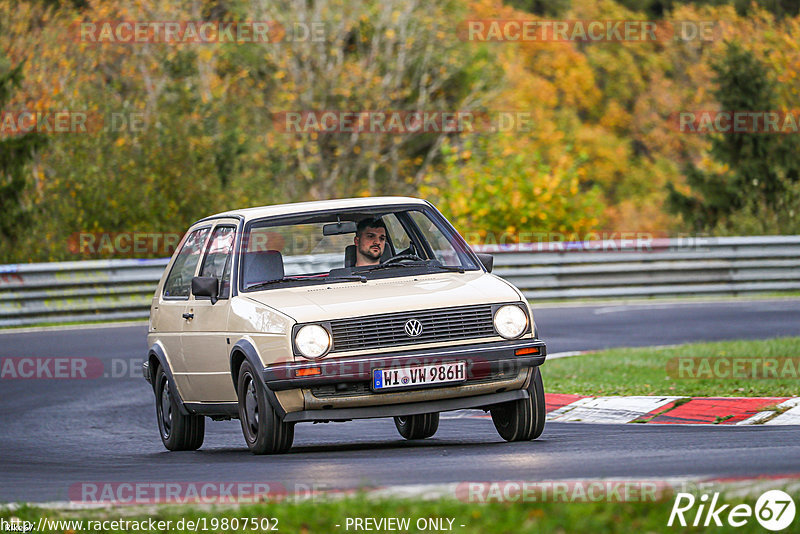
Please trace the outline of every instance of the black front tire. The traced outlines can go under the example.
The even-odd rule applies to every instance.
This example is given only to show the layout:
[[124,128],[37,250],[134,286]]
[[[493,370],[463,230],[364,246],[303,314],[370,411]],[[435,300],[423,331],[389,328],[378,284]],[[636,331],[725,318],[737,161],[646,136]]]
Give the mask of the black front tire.
[[398,417],[394,417],[394,421],[397,429],[401,436],[408,440],[423,439],[433,436],[438,429],[439,421],[439,412]]
[[163,367],[159,366],[156,375],[155,386],[156,402],[156,412],[161,439],[165,447],[171,451],[197,450],[201,446],[204,440],[205,420],[204,416],[196,415],[182,415],[177,400],[173,397],[167,377]]
[[240,368],[237,387],[238,397],[239,416],[245,440],[251,452],[258,455],[283,453],[289,450],[292,446],[294,434],[294,423],[283,423],[267,399],[265,388],[257,376],[255,371],[249,362],[245,361]]
[[546,412],[543,383],[540,371],[537,366],[528,388],[529,398],[509,402],[497,405],[490,409],[492,419],[499,434],[503,439],[509,442],[534,440],[540,436],[544,428]]

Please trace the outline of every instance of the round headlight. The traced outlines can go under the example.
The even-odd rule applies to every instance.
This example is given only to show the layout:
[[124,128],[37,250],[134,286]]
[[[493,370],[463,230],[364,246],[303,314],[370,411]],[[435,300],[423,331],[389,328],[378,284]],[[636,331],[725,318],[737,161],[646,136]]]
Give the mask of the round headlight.
[[524,332],[527,327],[527,315],[520,307],[513,305],[506,305],[501,307],[495,312],[494,319],[494,324],[495,328],[500,335],[507,339],[513,339],[519,337]]
[[295,345],[303,356],[310,359],[316,359],[322,357],[329,349],[331,345],[331,338],[327,330],[323,327],[319,325],[306,325],[298,330],[295,337]]

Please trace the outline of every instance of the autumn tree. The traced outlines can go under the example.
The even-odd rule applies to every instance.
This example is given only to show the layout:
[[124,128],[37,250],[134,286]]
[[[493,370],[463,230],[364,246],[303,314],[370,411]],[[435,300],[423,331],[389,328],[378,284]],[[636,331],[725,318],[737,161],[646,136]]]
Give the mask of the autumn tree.
[[422,188],[422,195],[439,199],[440,206],[448,217],[474,244],[543,241],[551,231],[581,239],[597,227],[602,215],[603,207],[599,188],[582,186],[583,156],[568,149],[550,163],[537,150],[536,144],[515,132],[489,135],[473,134],[456,145],[446,143],[444,147],[444,162],[439,175],[430,176],[430,184]]
[[306,23],[325,20],[316,39],[294,39],[291,32],[283,43],[263,43],[257,47],[241,48],[229,56],[237,68],[246,68],[254,88],[253,115],[261,120],[272,168],[282,177],[283,193],[291,199],[320,199],[353,195],[414,194],[439,153],[447,132],[418,132],[398,133],[330,131],[283,132],[272,118],[284,112],[424,112],[441,113],[472,110],[481,104],[482,95],[498,73],[486,49],[476,49],[456,38],[455,23],[467,13],[458,1],[389,0],[381,2],[359,0],[325,2],[256,2],[246,8],[247,18],[276,21],[290,32]]
[[[0,137],[0,235],[3,249],[12,249],[15,243],[27,236],[20,235],[30,222],[30,200],[26,198],[26,193],[30,193],[30,164],[36,153],[45,143],[44,137],[35,132],[20,134],[14,134],[12,126],[5,137]],[[13,66],[7,57],[0,52],[0,110],[5,110],[6,118],[11,121],[16,121],[21,110],[7,110],[6,106],[12,95],[20,86],[24,64],[21,62]]]
[[[743,225],[765,232],[788,231],[798,228],[796,185],[800,176],[800,148],[794,136],[760,132],[716,134],[709,154],[727,169],[722,172],[703,171],[690,162],[686,169],[687,182],[691,189],[691,194],[684,194],[669,183],[669,206],[697,231],[739,231]],[[750,51],[733,42],[728,45],[724,57],[714,65],[717,85],[714,93],[723,111],[776,111],[778,107],[775,82],[764,64]]]
[[[731,2],[636,2],[625,0],[471,0],[465,3],[454,0],[323,0],[312,2],[245,0],[0,0],[0,48],[9,60],[5,72],[23,63],[18,83],[3,104],[4,110],[73,110],[106,120],[91,132],[48,135],[46,145],[9,159],[16,171],[4,174],[3,214],[29,213],[30,231],[1,252],[0,263],[78,259],[66,246],[74,232],[181,232],[193,221],[211,213],[238,207],[361,195],[406,194],[428,198],[452,217],[460,229],[487,233],[634,231],[662,233],[687,230],[681,218],[665,208],[669,182],[686,199],[705,200],[705,194],[693,187],[693,168],[704,176],[752,175],[733,168],[708,136],[677,132],[667,119],[675,111],[712,109],[721,102],[711,90],[716,73],[711,67],[725,52],[725,41],[739,43],[762,61],[774,82],[775,109],[800,109],[800,17],[772,9],[784,0],[751,3],[743,17]],[[718,32],[713,40],[466,42],[457,30],[465,20],[643,20],[663,15],[665,24],[681,21],[719,21]],[[278,127],[280,112],[385,112],[452,111],[528,113],[533,128],[514,131],[399,133],[327,131],[285,132]],[[75,21],[276,21],[287,31],[285,38],[266,42],[206,43],[88,43],[70,33]],[[715,227],[716,232],[793,231],[779,222],[792,220],[794,136],[783,136],[767,162],[784,188],[771,192],[761,181],[748,202]],[[322,34],[303,39],[296,29],[322,23]],[[3,136],[6,156],[22,139]],[[127,128],[108,123],[116,114],[128,119]],[[649,9],[657,4],[667,6],[656,15]]]

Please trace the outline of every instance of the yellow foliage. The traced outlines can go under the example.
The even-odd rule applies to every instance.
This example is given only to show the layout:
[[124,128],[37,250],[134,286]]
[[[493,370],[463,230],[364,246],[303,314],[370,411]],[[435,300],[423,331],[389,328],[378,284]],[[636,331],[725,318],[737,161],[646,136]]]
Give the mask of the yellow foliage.
[[[115,221],[90,193],[99,189],[121,207],[131,198],[146,199],[148,213],[165,214],[160,224],[182,226],[192,217],[241,204],[369,194],[417,194],[439,201],[458,226],[487,235],[498,232],[625,230],[670,233],[677,224],[663,209],[667,182],[684,191],[683,165],[690,160],[702,170],[720,170],[709,154],[709,138],[677,132],[668,117],[677,111],[715,109],[712,63],[723,54],[726,41],[738,41],[768,64],[779,85],[779,107],[800,110],[800,17],[776,20],[765,9],[740,17],[732,7],[680,5],[669,14],[667,21],[719,21],[718,34],[711,42],[672,39],[658,42],[584,43],[575,42],[467,43],[455,38],[458,21],[470,19],[537,19],[498,0],[417,3],[332,0],[318,5],[320,17],[340,29],[321,43],[291,43],[230,47],[222,45],[97,45],[75,39],[75,21],[132,20],[196,20],[205,15],[193,0],[91,0],[79,11],[67,3],[0,1],[0,47],[13,65],[24,61],[22,86],[5,106],[9,110],[84,110],[103,116],[116,111],[142,113],[144,130],[53,136],[31,175],[41,187],[31,202],[57,205],[63,195],[76,201],[68,225],[149,224],[147,214]],[[526,112],[532,127],[504,133],[486,132],[439,136],[288,134],[274,128],[272,112],[295,110],[385,111],[414,108],[447,111],[463,106],[469,110]],[[645,18],[612,1],[572,0],[565,20],[625,20]],[[236,17],[299,17],[307,2],[278,4],[234,1]],[[253,13],[254,5],[273,11]],[[173,191],[189,191],[183,199]]]

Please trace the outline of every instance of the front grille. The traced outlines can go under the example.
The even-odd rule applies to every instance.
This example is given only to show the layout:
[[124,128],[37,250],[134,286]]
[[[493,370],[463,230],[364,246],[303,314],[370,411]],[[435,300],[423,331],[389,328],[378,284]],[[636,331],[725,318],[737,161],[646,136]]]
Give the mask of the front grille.
[[341,397],[358,396],[372,393],[370,385],[370,382],[360,381],[362,382],[353,382],[340,384],[337,389],[337,385],[332,384],[312,387],[311,392],[314,396],[318,398]]
[[[339,352],[381,348],[396,346],[478,338],[495,336],[491,304],[387,314],[337,320],[331,322],[333,341],[333,348],[331,352]],[[422,333],[416,337],[409,336],[405,330],[406,321],[417,319],[422,325]]]

